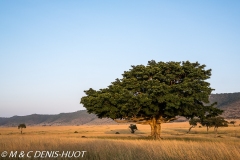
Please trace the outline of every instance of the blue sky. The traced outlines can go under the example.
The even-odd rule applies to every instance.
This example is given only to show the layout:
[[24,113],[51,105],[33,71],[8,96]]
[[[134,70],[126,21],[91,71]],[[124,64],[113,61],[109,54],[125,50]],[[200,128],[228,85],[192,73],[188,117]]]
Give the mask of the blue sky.
[[207,69],[212,68],[212,76],[209,81],[212,88],[217,89],[212,93],[225,93],[240,92],[239,78],[240,58],[240,1],[206,0],[192,1],[185,0],[181,1],[146,1],[142,0],[128,1],[123,0],[105,1],[84,1],[38,0],[34,1],[30,0],[0,0],[0,7],[0,117],[9,117],[14,115],[45,114],[56,114],[64,112],[72,112],[84,109],[79,102],[84,93],[83,91],[92,88],[97,89],[106,87],[117,78],[121,78],[121,74],[132,65],[145,64],[150,60],[163,61],[189,61],[207,65]]

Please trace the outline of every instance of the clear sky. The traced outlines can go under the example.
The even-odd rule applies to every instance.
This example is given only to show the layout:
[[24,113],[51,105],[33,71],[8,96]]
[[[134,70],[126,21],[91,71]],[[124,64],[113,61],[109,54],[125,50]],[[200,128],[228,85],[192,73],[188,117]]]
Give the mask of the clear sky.
[[189,61],[207,65],[207,69],[212,68],[212,76],[209,81],[212,88],[217,89],[212,93],[225,93],[240,92],[240,16],[240,1],[211,0],[158,0],[154,1],[138,0],[111,0],[107,1],[79,0],[68,1],[64,0],[1,0],[0,5],[0,117],[10,117],[15,115],[44,114],[56,114],[64,112],[72,112],[84,109],[79,100],[84,94],[84,90],[91,88],[98,89],[106,87],[117,78],[121,78],[121,74],[126,70],[129,70],[131,65],[146,64],[148,60],[165,61]]

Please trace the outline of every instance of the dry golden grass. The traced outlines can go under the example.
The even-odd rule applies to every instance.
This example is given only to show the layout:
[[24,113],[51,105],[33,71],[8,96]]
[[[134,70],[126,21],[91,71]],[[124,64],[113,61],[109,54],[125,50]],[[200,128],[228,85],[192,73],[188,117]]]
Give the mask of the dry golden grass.
[[[219,128],[219,137],[216,137],[212,128],[207,135],[205,127],[201,128],[193,128],[190,134],[186,134],[189,126],[188,122],[162,124],[162,134],[163,140],[156,141],[146,138],[150,133],[150,127],[147,125],[137,125],[139,130],[135,134],[131,134],[128,128],[129,124],[96,126],[48,126],[28,127],[23,130],[22,136],[17,128],[0,128],[0,155],[2,151],[26,151],[24,152],[33,151],[87,151],[82,159],[92,159],[111,160],[118,159],[123,160],[148,159],[152,160],[163,159],[169,160],[173,159],[182,160],[190,159],[197,160],[215,160],[227,159],[236,160],[240,159],[240,131],[239,120],[235,128],[231,124],[229,127]],[[50,158],[38,158],[41,159],[52,159]],[[121,134],[114,134],[118,132]],[[59,157],[54,159],[61,159]],[[79,133],[74,133],[76,131]]]

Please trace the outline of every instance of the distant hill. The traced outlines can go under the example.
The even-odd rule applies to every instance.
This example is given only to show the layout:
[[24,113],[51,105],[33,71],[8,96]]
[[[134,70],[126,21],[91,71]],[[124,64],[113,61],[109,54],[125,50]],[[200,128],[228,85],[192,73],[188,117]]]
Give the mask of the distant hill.
[[[0,126],[16,126],[21,123],[25,123],[28,126],[35,125],[50,126],[55,125],[53,126],[60,125],[92,125],[113,124],[117,124],[116,122],[112,120],[107,118],[99,119],[96,115],[92,114],[88,114],[86,110],[81,110],[83,111],[79,111],[71,113],[62,113],[55,115],[43,115],[35,114],[24,116],[15,116],[8,118],[0,118]],[[240,118],[240,93],[225,93],[221,94],[211,94],[209,98],[210,102],[216,102],[218,103],[216,107],[224,110],[224,112],[222,116],[229,119],[236,118]],[[183,118],[180,118],[176,121],[184,121],[187,119]]]
[[238,93],[229,93],[215,94],[211,94],[211,96],[209,98],[210,102],[217,102],[217,108],[224,110],[223,117],[231,119],[232,118],[240,118],[240,92],[236,92]]
[[93,125],[110,124],[117,124],[116,122],[112,120],[107,118],[99,119],[96,115],[87,113],[87,111],[85,110],[81,110],[83,111],[79,111],[70,113],[62,113],[55,115],[43,115],[35,114],[24,116],[15,116],[8,118],[0,118],[0,126],[14,126],[14,127],[21,123],[24,123],[28,126],[38,125],[45,126],[72,125],[81,125],[85,124],[88,125],[95,124]]

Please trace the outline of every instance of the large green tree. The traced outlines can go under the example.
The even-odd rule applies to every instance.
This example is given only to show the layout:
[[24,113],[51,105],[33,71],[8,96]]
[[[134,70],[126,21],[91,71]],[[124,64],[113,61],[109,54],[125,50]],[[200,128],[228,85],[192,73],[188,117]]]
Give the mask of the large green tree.
[[174,119],[178,115],[188,118],[198,117],[200,118],[207,115],[212,116],[216,116],[222,111],[214,107],[215,103],[207,105],[209,102],[208,98],[213,90],[210,86],[210,82],[205,81],[211,77],[211,69],[206,70],[204,65],[200,65],[198,62],[192,63],[188,61],[182,62],[156,62],[152,59],[146,66],[142,65],[132,66],[130,70],[123,73],[121,79],[117,79],[106,88],[98,90],[91,89],[84,91],[86,96],[82,97],[80,103],[82,103],[89,113],[94,113],[100,118],[106,117],[111,118],[117,121],[124,121],[149,124],[151,127],[151,136],[155,139],[160,139],[161,124]]

